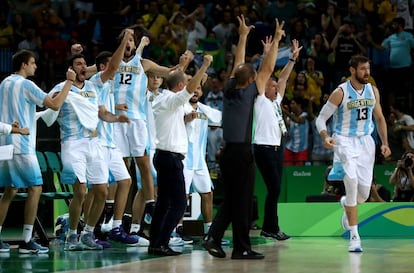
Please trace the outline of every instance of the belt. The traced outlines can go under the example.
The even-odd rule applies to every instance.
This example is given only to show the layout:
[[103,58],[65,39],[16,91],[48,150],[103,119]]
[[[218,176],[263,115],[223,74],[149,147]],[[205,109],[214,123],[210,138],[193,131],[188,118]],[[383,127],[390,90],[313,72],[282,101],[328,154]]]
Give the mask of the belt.
[[278,150],[280,146],[274,145],[268,145],[254,144],[255,147],[270,149],[272,149],[272,150],[276,151]]
[[171,155],[169,156],[180,158],[178,159],[182,160],[186,157],[184,155],[179,153],[173,152],[157,149],[156,148],[156,153],[158,153],[162,155]]

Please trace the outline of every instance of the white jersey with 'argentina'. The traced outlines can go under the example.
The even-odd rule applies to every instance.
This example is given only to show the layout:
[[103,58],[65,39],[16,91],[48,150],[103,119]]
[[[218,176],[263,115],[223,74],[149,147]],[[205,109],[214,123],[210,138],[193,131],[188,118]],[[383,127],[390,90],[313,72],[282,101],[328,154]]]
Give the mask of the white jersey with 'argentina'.
[[373,132],[374,126],[372,115],[376,102],[376,100],[372,85],[369,83],[365,84],[363,89],[358,91],[351,84],[350,80],[338,86],[343,90],[343,98],[334,116],[334,133],[343,136],[360,136],[369,135]]
[[[129,62],[122,61],[114,78],[113,85],[115,104],[126,104],[128,108],[126,115],[131,119],[136,119],[147,120],[147,112],[148,102],[146,98],[147,82],[147,77],[141,62],[141,56],[135,55]],[[120,114],[119,110],[115,113]]]

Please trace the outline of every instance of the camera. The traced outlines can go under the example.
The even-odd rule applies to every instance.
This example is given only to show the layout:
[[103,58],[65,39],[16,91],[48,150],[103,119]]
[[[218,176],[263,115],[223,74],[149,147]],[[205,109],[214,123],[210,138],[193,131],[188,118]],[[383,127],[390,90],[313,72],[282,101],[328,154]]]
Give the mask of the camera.
[[406,157],[403,162],[404,162],[404,167],[407,168],[411,166],[412,166],[413,162],[413,160],[411,158],[407,157]]

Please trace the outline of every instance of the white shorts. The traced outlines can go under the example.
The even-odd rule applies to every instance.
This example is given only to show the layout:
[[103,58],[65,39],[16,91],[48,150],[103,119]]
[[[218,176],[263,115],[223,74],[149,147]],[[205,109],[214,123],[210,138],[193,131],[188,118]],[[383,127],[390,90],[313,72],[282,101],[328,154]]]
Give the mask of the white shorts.
[[110,185],[118,181],[124,180],[127,179],[131,179],[130,175],[126,166],[123,160],[122,154],[118,148],[111,148],[104,146],[103,149],[104,159],[107,163],[109,170],[109,183]]
[[375,162],[375,144],[373,139],[370,135],[359,137],[349,137],[337,135],[333,135],[336,142],[334,149],[334,161],[338,160],[342,165],[347,176],[352,179],[356,179],[358,181],[358,185],[370,187],[372,182],[374,164]]
[[11,160],[0,161],[0,187],[7,187],[26,188],[31,186],[42,185],[43,183],[42,176],[36,154],[14,154]]
[[186,194],[189,194],[191,187],[195,192],[202,193],[207,193],[211,192],[214,187],[213,186],[208,169],[207,168],[198,170],[191,170],[184,168],[183,173],[184,173],[185,183]]
[[126,123],[114,123],[114,138],[116,145],[120,150],[123,157],[139,157],[143,156],[145,152],[148,145],[148,131],[147,124],[145,120],[137,119],[132,119],[130,124]]
[[64,141],[61,145],[61,155],[63,168],[62,173],[62,183],[71,184],[75,183],[77,178],[81,183],[98,184],[107,184],[109,175],[108,166],[104,158],[103,147],[99,139],[97,137],[93,138],[85,138],[78,140]]

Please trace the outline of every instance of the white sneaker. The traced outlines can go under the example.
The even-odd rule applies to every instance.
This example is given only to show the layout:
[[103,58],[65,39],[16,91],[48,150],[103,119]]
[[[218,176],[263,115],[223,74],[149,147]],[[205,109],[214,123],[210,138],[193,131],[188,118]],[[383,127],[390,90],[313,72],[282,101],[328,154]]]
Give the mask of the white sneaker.
[[102,223],[101,226],[101,232],[104,233],[108,233],[112,230],[113,226],[113,217],[111,217],[111,219],[107,222],[109,223]]
[[344,211],[342,216],[341,219],[341,225],[343,229],[347,231],[351,229],[350,228],[347,216],[345,210],[345,196],[342,196],[340,200],[340,204]]
[[363,250],[361,246],[361,241],[360,239],[352,238],[350,240],[349,249],[348,247],[349,252],[363,252]]
[[169,244],[169,246],[183,246],[185,244],[183,240],[181,239],[183,238],[177,237],[170,237]]
[[137,244],[134,246],[143,247],[148,247],[149,245],[149,240],[145,239],[147,238],[139,237]]

